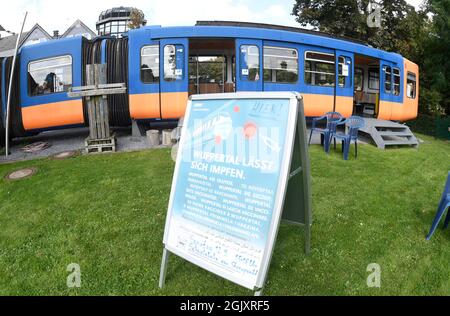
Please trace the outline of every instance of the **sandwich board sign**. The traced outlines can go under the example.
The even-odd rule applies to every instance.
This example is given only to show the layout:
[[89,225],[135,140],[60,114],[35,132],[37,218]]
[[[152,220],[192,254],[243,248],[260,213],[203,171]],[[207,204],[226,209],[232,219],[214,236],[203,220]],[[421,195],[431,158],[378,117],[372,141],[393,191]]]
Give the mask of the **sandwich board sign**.
[[159,286],[163,288],[170,252],[215,274],[254,291],[256,295],[261,295],[269,267],[281,218],[293,224],[304,225],[305,239],[305,252],[309,252],[310,240],[311,206],[310,171],[306,141],[306,130],[302,99],[299,94],[288,92],[241,92],[192,96],[188,103],[179,146],[169,202],[163,241],[164,246]]

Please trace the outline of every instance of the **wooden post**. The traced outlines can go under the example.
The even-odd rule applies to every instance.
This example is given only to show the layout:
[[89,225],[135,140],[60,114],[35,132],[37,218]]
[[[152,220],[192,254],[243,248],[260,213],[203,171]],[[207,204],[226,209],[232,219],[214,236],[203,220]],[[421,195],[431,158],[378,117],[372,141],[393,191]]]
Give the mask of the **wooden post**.
[[[109,122],[109,118],[106,95],[99,95],[92,96],[87,96],[90,132],[90,139],[105,139],[111,137]],[[87,86],[97,87],[107,85],[106,64],[94,64],[92,65],[87,65],[86,71],[87,77]]]
[[[95,120],[95,101],[93,97],[87,97],[86,99],[88,110],[89,123],[90,135],[90,139],[95,139],[97,134]],[[89,86],[94,86],[95,84],[94,73],[94,65],[88,64],[86,67],[86,84]]]
[[86,140],[86,152],[91,153],[96,152],[115,151],[115,138],[111,135],[109,123],[109,117],[107,99],[107,95],[126,93],[126,88],[124,83],[119,83],[107,84],[107,71],[106,64],[93,64],[86,66],[86,80],[87,86],[73,88],[68,94],[69,97],[83,97],[86,99],[88,111],[90,132],[89,136]]
[[[98,103],[98,112],[99,110],[98,121],[101,126],[101,138],[110,138],[109,117],[107,103],[107,97],[108,96],[104,95],[99,97],[97,101]],[[95,85],[103,85],[107,83],[107,71],[106,64],[97,64],[93,66],[95,67],[96,80]]]

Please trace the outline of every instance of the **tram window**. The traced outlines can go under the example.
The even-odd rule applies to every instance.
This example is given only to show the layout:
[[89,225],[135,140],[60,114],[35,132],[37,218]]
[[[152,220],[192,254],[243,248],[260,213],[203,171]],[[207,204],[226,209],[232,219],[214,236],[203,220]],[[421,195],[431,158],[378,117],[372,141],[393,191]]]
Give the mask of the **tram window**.
[[259,69],[260,65],[259,58],[259,50],[258,46],[252,45],[243,45],[240,47],[241,57],[241,69],[240,73],[241,79],[249,81],[258,81],[260,78]]
[[182,80],[184,76],[184,71],[183,73],[184,65],[184,45],[164,45],[164,81],[171,81]]
[[416,75],[413,73],[409,72],[408,71],[407,76],[406,94],[408,98],[413,98],[413,100],[416,96]]
[[305,84],[324,86],[334,86],[335,76],[335,58],[333,54],[322,53],[318,52],[305,52]]
[[264,82],[283,83],[294,83],[298,81],[298,53],[296,49],[278,47],[264,46]]
[[356,91],[363,91],[364,83],[364,74],[363,69],[355,67],[354,74],[354,86]]
[[223,84],[227,79],[226,68],[226,58],[223,56],[191,56],[189,60],[189,72],[190,70],[189,81],[192,83],[201,83],[214,83]]
[[158,83],[160,75],[159,74],[159,45],[150,45],[142,47],[141,52],[141,60],[140,71],[141,79],[143,83]]
[[398,68],[393,68],[393,76],[394,82],[393,80],[394,95],[400,95],[400,69]]
[[69,55],[39,60],[28,63],[28,90],[30,95],[33,96],[63,92],[68,91],[72,86],[72,57]]
[[369,74],[368,79],[369,77],[368,85],[369,89],[378,90],[379,90],[379,69],[377,68],[369,68]]
[[342,56],[339,56],[338,63],[338,81],[339,87],[345,87],[347,79],[350,83],[351,85],[351,78],[349,74],[351,72],[349,71],[350,65],[350,58]]
[[386,93],[390,93],[391,91],[391,85],[392,75],[392,71],[390,66],[386,66],[384,67],[385,77],[385,91]]

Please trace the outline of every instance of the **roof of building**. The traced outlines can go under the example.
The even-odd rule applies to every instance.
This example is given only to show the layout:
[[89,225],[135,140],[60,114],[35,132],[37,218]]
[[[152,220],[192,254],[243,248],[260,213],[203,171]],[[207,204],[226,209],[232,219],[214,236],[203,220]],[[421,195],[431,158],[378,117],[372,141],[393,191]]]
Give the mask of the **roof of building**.
[[[4,37],[0,38],[0,58],[11,56],[14,54],[14,51],[18,35],[17,34]],[[22,35],[21,43],[23,42],[23,38],[25,38],[28,34],[28,32],[23,32]]]
[[[5,57],[14,55],[14,51],[18,35],[19,34],[14,34],[16,35],[12,35],[5,37],[0,38],[0,57]],[[29,31],[25,32],[24,31],[21,35],[19,46],[23,45],[30,37],[36,29],[40,31],[44,34],[46,38],[50,39],[52,38],[39,24],[35,24]]]
[[[1,52],[16,48],[15,47],[18,35],[16,34],[0,38],[0,52]],[[27,36],[25,35],[29,32],[24,32],[23,34],[22,32],[22,37]]]
[[77,19],[61,36],[63,38],[67,36],[73,29],[79,26],[80,26],[86,30],[86,31],[90,33],[92,37],[95,37],[96,35],[96,33],[91,30],[88,26],[81,21],[82,20]]

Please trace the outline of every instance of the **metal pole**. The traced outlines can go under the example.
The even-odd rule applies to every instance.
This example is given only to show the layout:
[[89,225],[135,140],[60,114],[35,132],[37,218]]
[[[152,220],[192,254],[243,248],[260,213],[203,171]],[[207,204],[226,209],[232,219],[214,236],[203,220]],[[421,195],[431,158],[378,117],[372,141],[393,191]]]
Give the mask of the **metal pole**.
[[264,288],[262,287],[263,288],[256,289],[254,293],[254,296],[262,296],[263,294],[263,292]]
[[168,263],[170,253],[165,247],[163,250],[163,254],[162,259],[160,272],[159,287],[160,288],[162,289],[163,288],[165,284],[165,280],[167,271]]
[[17,53],[20,41],[21,36],[23,31],[27,16],[27,12],[26,10],[20,32],[18,35],[16,42],[15,50],[13,58],[13,62],[12,64],[10,78],[8,90],[7,107],[6,111],[5,134],[5,156],[8,157],[9,151],[9,127],[10,107],[11,93],[12,87],[15,68]]
[[200,94],[199,85],[199,62],[198,58],[199,60],[199,56],[197,53],[196,62],[196,90],[197,94]]
[[222,66],[222,93],[226,92],[225,91],[225,63],[226,57],[227,56],[223,55]]

